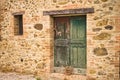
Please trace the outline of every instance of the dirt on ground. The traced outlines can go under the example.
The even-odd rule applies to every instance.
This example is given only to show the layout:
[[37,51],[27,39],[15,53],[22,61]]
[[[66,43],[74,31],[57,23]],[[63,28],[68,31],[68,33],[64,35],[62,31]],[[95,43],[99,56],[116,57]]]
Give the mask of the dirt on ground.
[[26,75],[15,73],[6,73],[0,72],[0,80],[36,80],[36,78],[32,75]]

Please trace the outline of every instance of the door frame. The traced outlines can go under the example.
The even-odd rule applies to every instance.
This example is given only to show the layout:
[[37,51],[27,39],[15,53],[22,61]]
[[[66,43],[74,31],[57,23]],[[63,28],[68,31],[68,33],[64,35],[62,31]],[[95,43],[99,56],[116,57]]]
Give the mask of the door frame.
[[[64,69],[66,69],[63,67],[60,69],[58,67],[54,67],[54,48],[53,48],[53,69],[52,69],[52,72],[64,73]],[[57,15],[57,16],[52,16],[52,19],[53,19],[53,24],[54,24],[53,27],[54,27],[55,24],[54,18],[57,18],[57,17],[77,17],[77,16],[81,16],[81,15],[73,15],[71,16],[71,15]],[[86,75],[86,69],[77,69],[78,68],[74,69],[74,74],[83,74],[83,75]],[[86,22],[85,23],[86,23],[85,28],[86,28],[85,35],[86,35],[86,68],[87,68],[87,35],[86,35],[86,32],[87,32],[87,15],[84,15],[86,19]],[[79,70],[80,73],[77,73],[77,70]],[[58,71],[54,71],[54,69],[58,70]],[[53,39],[53,41],[55,40]],[[62,70],[61,72],[60,70]],[[53,34],[54,35],[54,33]],[[54,42],[53,43],[54,44]],[[69,22],[70,23],[70,22]],[[54,46],[55,47],[55,46]]]

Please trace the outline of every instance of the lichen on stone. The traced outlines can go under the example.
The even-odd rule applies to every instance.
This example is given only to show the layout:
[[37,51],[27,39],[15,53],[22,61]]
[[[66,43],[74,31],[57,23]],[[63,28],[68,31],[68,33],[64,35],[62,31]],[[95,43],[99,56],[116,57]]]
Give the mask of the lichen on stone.
[[90,74],[95,74],[97,72],[93,69],[92,69],[90,70],[89,71]]
[[103,56],[108,55],[108,51],[107,50],[104,46],[104,44],[101,44],[100,47],[95,48],[93,51],[96,56]]
[[100,33],[100,34],[93,37],[94,40],[110,40],[111,38],[111,34],[104,32],[102,33]]
[[104,19],[102,20],[97,22],[96,26],[103,26],[108,24],[108,19]]

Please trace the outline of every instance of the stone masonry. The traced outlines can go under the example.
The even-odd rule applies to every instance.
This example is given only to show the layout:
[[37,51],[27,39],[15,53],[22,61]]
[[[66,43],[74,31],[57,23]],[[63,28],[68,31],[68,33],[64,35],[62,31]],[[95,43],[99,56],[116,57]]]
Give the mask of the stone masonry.
[[[120,69],[119,71],[120,64],[119,60],[120,54],[120,6],[120,0],[1,0],[0,3],[0,71],[5,72],[16,72],[26,74],[32,74],[40,77],[40,80],[119,80],[120,75]],[[76,74],[68,75],[58,73],[54,73],[52,72],[53,66],[53,54],[54,45],[53,34],[53,17],[48,15],[43,15],[44,10],[45,11],[62,10],[74,9],[78,9],[79,8],[94,8],[94,13],[88,13],[87,16],[87,71],[86,75],[74,75]],[[23,17],[23,35],[18,36],[14,34],[14,20],[13,14],[16,13],[22,13],[20,12],[24,12]]]

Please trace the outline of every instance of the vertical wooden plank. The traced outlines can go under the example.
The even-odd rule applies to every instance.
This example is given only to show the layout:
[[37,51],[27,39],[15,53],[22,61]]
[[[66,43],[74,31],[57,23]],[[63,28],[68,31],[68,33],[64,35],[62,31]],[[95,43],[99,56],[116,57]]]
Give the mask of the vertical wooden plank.
[[67,59],[67,66],[70,66],[70,49],[71,48],[67,47],[67,57],[66,55]]
[[74,53],[73,51],[74,55],[74,67],[77,67],[77,63],[78,65],[77,60],[78,56],[77,53],[78,55],[77,51],[77,47],[72,48],[74,49]]
[[76,67],[77,65],[77,48],[73,46],[71,46],[71,66]]
[[71,62],[70,60],[71,66],[75,65],[74,64],[74,53],[73,55],[74,51],[73,53],[73,47],[71,45],[70,50],[71,57],[70,55]]
[[79,51],[78,56],[78,67],[81,68],[86,68],[86,54],[83,53],[85,53],[85,49],[83,48],[78,48],[78,53]]

